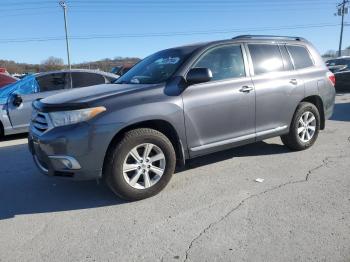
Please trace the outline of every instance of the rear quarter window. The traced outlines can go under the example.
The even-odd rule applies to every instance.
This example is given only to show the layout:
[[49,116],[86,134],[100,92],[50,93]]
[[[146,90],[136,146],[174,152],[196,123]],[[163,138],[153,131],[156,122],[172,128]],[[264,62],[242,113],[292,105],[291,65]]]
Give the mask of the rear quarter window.
[[309,52],[308,51],[305,47],[301,46],[296,46],[288,45],[286,46],[293,60],[295,68],[297,69],[301,69],[313,66],[314,64]]

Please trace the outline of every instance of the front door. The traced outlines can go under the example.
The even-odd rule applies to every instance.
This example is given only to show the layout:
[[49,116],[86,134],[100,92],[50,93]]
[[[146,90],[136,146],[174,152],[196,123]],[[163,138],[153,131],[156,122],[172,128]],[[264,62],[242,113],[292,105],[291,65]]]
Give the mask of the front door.
[[209,82],[189,86],[183,93],[184,111],[187,141],[191,156],[194,156],[216,151],[235,144],[255,140],[255,93],[251,79],[246,73],[246,68],[243,56],[242,45],[223,45],[212,48],[205,52],[194,64],[191,68],[209,68],[213,74],[213,79]]

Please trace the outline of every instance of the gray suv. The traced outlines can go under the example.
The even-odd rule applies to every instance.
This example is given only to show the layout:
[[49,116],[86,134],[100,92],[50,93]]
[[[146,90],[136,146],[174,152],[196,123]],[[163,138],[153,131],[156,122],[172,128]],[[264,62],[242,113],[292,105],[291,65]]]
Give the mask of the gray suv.
[[225,149],[274,137],[280,135],[284,144],[292,150],[302,150],[311,147],[316,141],[319,131],[325,128],[325,120],[332,115],[335,97],[334,76],[327,68],[314,47],[304,39],[297,37],[251,36],[247,35],[220,41],[190,45],[160,51],[142,60],[113,84],[93,86],[56,95],[34,102],[29,138],[29,147],[38,168],[47,175],[68,177],[74,179],[103,179],[118,196],[130,200],[137,200],[155,195],[167,185],[173,174],[176,164],[184,164],[188,159]]

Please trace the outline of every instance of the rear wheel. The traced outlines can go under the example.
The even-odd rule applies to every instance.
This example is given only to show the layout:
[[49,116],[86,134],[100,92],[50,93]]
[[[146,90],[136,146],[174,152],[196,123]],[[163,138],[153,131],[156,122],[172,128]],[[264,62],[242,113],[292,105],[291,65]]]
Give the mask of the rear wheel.
[[120,197],[127,200],[138,200],[153,196],[158,193],[167,185],[171,178],[175,168],[176,158],[174,148],[168,138],[164,134],[152,129],[142,128],[130,131],[125,134],[124,138],[111,149],[107,158],[106,167],[106,181],[110,188]]
[[282,142],[288,147],[293,150],[302,150],[306,149],[310,147],[314,144],[317,139],[320,128],[320,115],[318,110],[316,106],[310,103],[306,102],[299,103],[299,105],[294,115],[290,128],[290,132],[286,135],[281,136]]

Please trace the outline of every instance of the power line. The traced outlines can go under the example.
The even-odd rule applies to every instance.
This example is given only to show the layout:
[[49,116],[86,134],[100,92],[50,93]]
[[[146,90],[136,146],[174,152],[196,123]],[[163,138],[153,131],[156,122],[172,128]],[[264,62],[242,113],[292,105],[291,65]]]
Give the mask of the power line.
[[[284,11],[289,12],[293,11],[316,10],[327,10],[330,8],[327,6],[317,6],[319,7],[309,6],[299,7],[293,6],[286,8],[279,6],[267,7],[262,6],[257,10],[252,10],[250,6],[241,6],[240,8],[234,7],[217,6],[213,7],[205,6],[198,7],[194,6],[180,7],[176,6],[172,7],[165,6],[157,7],[157,9],[153,6],[139,6],[139,8],[135,8],[131,6],[119,6],[117,10],[113,10],[104,6],[95,7],[87,6],[78,6],[72,5],[71,10],[75,12],[111,12],[115,13],[122,12],[128,12],[132,13],[141,12],[167,12],[171,13],[182,12],[191,12],[195,11],[200,12],[218,12],[222,11],[230,12],[244,10],[249,10],[250,13],[255,12],[261,12],[261,10],[270,11]],[[39,8],[32,8],[10,9],[6,10],[2,9],[0,12],[6,12],[7,16],[18,14],[26,15],[26,11],[28,11],[40,9],[46,12],[40,12],[43,14],[50,11],[55,9],[54,8],[48,7],[41,7]]]
[[[153,8],[155,4],[158,7],[176,6],[181,8],[182,7],[195,6],[198,8],[207,6],[210,7],[214,6],[218,7],[222,6],[243,7],[247,7],[256,6],[256,3],[243,1],[245,2],[219,1],[180,1],[182,0],[174,1],[163,1],[161,2],[157,1],[152,0],[148,1],[140,1],[142,2],[134,1],[111,1],[113,2],[105,1],[93,2],[77,1],[73,1],[69,2],[71,6],[80,7],[107,7],[112,6],[123,7],[127,6],[134,7],[145,7],[149,6]],[[20,4],[21,8],[13,8],[17,5],[11,5],[1,4],[1,10],[7,10],[11,11],[18,10],[30,10],[38,8],[44,9],[51,7],[42,5],[51,5],[52,8],[54,8],[53,4],[47,2],[34,4],[35,2],[28,7],[22,7],[29,3],[28,2]],[[290,2],[265,2],[259,6],[261,7],[268,6],[277,6],[281,7],[288,6],[293,6],[302,7],[308,5],[314,7],[316,3],[314,2],[309,2],[294,0],[296,1]],[[334,5],[330,2],[321,2],[317,1],[317,6],[324,5]],[[9,9],[5,9],[9,7]]]
[[[173,9],[175,8],[167,9],[155,10],[151,8],[146,10],[142,9],[125,9],[119,8],[118,11],[109,9],[97,9],[99,8],[90,9],[78,8],[74,7],[70,9],[72,13],[82,13],[98,15],[97,13],[102,12],[105,14],[109,13],[116,14],[116,12],[120,12],[134,14],[139,13],[152,15],[157,14],[160,16],[162,15],[177,14],[190,14],[195,11],[199,12],[203,14],[212,13],[231,13],[234,11],[243,12],[242,9],[227,9],[229,8],[213,9],[214,8],[196,10],[188,8],[184,9]],[[317,10],[321,11],[322,10],[326,11],[330,9],[328,7],[322,8],[309,7],[299,8],[292,8],[282,9],[277,7],[275,8],[269,8],[267,9],[261,8],[258,10],[252,10],[248,8],[250,15],[254,15],[254,12],[258,13],[262,11],[267,12],[267,11],[274,12],[284,12],[288,13],[293,12],[293,16],[297,12],[302,12],[306,10]],[[26,16],[31,16],[53,14],[58,14],[58,12],[50,10],[43,12],[19,12],[11,13],[10,11],[6,11],[6,14],[0,16],[0,19],[5,18],[11,17]]]
[[[120,34],[98,35],[91,35],[73,36],[68,39],[72,40],[81,40],[104,39],[131,38],[163,37],[182,36],[202,35],[221,34],[249,32],[264,31],[272,31],[287,30],[300,29],[317,28],[321,28],[339,26],[339,24],[315,24],[311,25],[296,25],[292,26],[270,27],[253,28],[237,29],[209,30],[201,31],[194,31],[170,32],[156,33],[128,34]],[[51,37],[24,38],[0,39],[0,44],[15,43],[42,42],[55,41],[65,40],[65,37],[63,36],[55,36]]]
[[[117,1],[113,0],[100,0],[97,2],[88,2],[85,0],[66,0],[70,4],[74,3],[89,4],[93,4],[97,3],[106,4],[116,4],[118,5],[122,3],[132,3],[136,4],[145,3],[155,3],[159,4],[176,3],[194,3],[198,4],[205,3],[212,3],[212,0],[175,0],[171,1],[171,0],[164,1],[148,0],[132,0],[134,1],[126,0],[121,0]],[[54,2],[42,1],[12,1],[10,2],[3,2],[2,5],[11,6],[21,5],[19,6],[27,5],[37,5],[50,4],[54,4]],[[264,3],[288,4],[291,3],[324,3],[322,2],[330,3],[334,3],[334,0],[295,0],[292,2],[282,2],[278,0],[275,1],[271,0],[268,1],[264,1]],[[236,0],[232,2],[232,0],[218,0],[214,2],[216,4],[225,3],[248,3],[256,5],[256,1],[242,0]]]
[[1,18],[12,17],[16,17],[21,16],[19,17],[26,16],[39,16],[37,15],[41,16],[46,15],[59,14],[58,11],[48,11],[44,13],[36,12],[34,14],[34,12],[18,14],[9,14],[1,15],[0,20]]

